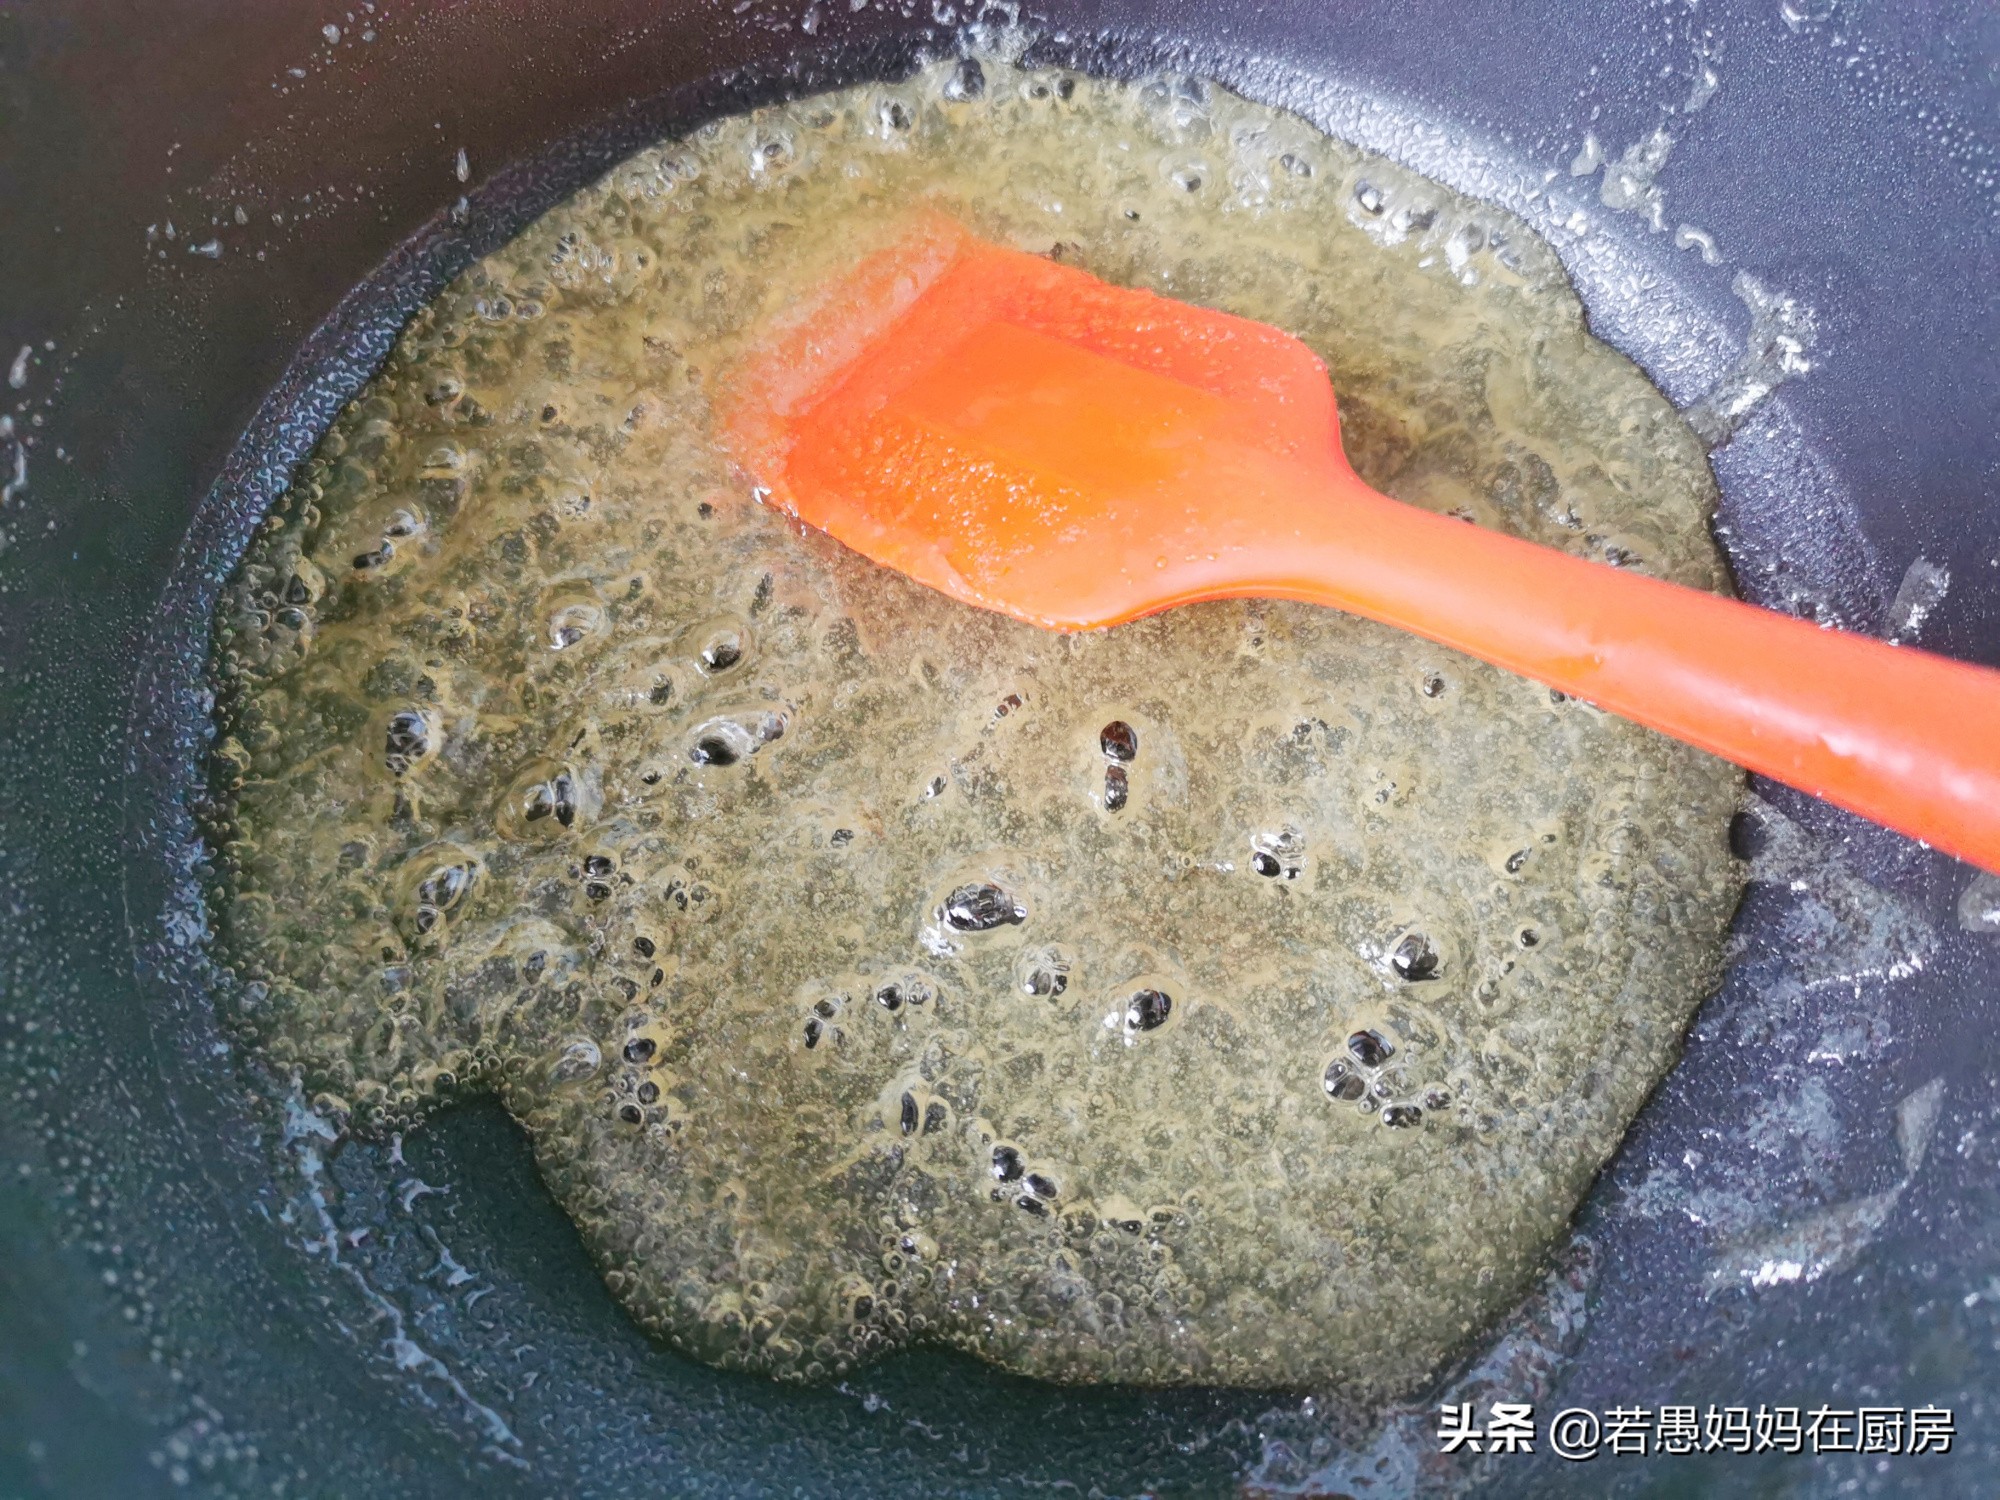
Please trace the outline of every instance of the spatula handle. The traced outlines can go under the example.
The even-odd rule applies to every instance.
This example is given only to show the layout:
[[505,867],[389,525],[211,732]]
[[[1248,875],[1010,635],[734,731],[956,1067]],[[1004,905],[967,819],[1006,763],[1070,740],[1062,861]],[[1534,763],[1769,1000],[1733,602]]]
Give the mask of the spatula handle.
[[1389,500],[1360,487],[1361,494],[1340,496],[1338,535],[1300,552],[1327,587],[1275,590],[1370,616],[1536,680],[1874,820],[1989,870],[2000,872],[2000,672],[1836,630],[1560,552]]

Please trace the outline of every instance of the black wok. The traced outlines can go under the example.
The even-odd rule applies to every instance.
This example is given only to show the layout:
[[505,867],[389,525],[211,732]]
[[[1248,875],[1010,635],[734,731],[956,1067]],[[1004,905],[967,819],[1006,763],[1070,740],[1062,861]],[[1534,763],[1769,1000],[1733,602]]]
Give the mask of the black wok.
[[[395,1147],[325,1141],[240,1059],[211,1012],[188,801],[203,745],[200,667],[214,593],[288,469],[383,352],[401,319],[456,270],[631,149],[723,110],[908,67],[980,18],[955,1],[389,5],[51,0],[0,14],[0,361],[21,379],[0,390],[0,511],[0,1495],[280,1494],[1209,1495],[1236,1493],[1752,1494],[1989,1494],[2000,1482],[2000,1114],[1997,937],[1960,926],[1963,866],[1770,787],[1737,832],[1758,876],[1738,921],[1733,971],[1522,1313],[1398,1410],[1351,1413],[1293,1394],[1050,1390],[937,1354],[898,1358],[837,1389],[795,1392],[693,1366],[652,1345],[618,1313],[498,1109],[466,1109]],[[1840,0],[1661,3],[1048,0],[1018,15],[1046,57],[1119,74],[1166,64],[1215,77],[1515,210],[1555,240],[1602,334],[1690,405],[1757,353],[1809,363],[1715,451],[1726,537],[1747,595],[1878,634],[1908,619],[1895,596],[1919,557],[1950,574],[1920,636],[1933,650],[2000,665],[2000,431],[1995,364],[2000,13],[1972,0],[1873,9]],[[1434,1405],[1500,1398],[1560,1407],[1938,1405],[1956,1413],[1950,1456],[1556,1457],[1440,1456]],[[1590,131],[1614,156],[1660,126],[1673,135],[1660,233],[1569,170]],[[1741,274],[1795,300],[1790,323],[1751,325]],[[1722,263],[1674,242],[1682,223],[1713,235]],[[1705,65],[1721,88],[1690,110]]]

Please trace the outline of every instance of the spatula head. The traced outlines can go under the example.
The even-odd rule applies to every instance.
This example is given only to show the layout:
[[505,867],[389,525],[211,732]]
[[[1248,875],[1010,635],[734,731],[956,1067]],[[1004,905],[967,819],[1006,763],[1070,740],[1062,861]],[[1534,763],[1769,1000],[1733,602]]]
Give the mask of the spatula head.
[[1290,539],[1286,506],[1270,497],[1353,478],[1340,454],[1333,394],[1321,361],[1299,341],[1270,326],[1106,282],[1051,259],[983,242],[943,217],[925,217],[774,330],[729,377],[719,423],[736,460],[773,502],[870,558],[961,600],[1055,629],[1100,627],[1197,599],[1263,592]]

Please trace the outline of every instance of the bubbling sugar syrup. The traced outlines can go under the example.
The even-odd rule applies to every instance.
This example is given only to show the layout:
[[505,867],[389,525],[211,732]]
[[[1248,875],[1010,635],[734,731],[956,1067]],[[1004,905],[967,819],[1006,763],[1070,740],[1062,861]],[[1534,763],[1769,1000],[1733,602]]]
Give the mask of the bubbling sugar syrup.
[[1633,365],[1591,337],[1554,257],[1518,220],[1195,79],[1114,82],[976,58],[719,122],[636,156],[453,282],[334,425],[248,554],[217,619],[219,931],[241,987],[240,1027],[326,1111],[367,1130],[407,1129],[450,1098],[493,1089],[530,1135],[543,1173],[635,1318],[689,1354],[788,1379],[829,1379],[894,1348],[939,1343],[1051,1380],[1404,1388],[1517,1299],[1714,983],[1741,876],[1725,845],[1740,778],[1728,767],[1542,688],[1366,622],[1283,602],[1209,603],[1095,635],[1051,636],[938,598],[755,505],[707,430],[711,382],[763,323],[928,199],[988,236],[1295,331],[1328,361],[1355,467],[1390,495],[1602,560],[1714,589],[1727,581],[1706,524],[1715,495],[1699,440]]

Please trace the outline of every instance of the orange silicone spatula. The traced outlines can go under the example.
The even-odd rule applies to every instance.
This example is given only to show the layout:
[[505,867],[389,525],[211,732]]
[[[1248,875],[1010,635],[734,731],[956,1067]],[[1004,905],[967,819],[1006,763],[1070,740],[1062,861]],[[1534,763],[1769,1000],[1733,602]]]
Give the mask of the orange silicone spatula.
[[1300,341],[1266,325],[1109,284],[1044,258],[984,243],[945,219],[925,217],[897,245],[866,260],[745,358],[730,379],[719,419],[735,458],[772,501],[874,560],[960,600],[1054,630],[1101,628],[1193,601],[1235,596],[1279,597],[1332,606],[1404,629],[1552,686],[1989,868],[2000,872],[2000,673],[1812,624],[1542,547],[1385,498],[1362,482],[1344,459],[1326,369]]

